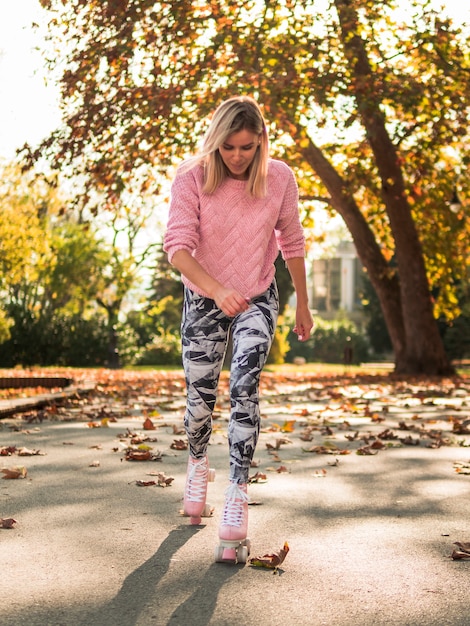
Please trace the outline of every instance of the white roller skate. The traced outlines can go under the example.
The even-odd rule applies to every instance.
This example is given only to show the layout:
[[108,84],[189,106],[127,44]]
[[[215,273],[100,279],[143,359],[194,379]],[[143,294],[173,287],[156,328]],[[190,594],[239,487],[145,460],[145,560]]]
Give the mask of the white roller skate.
[[201,524],[201,517],[210,517],[212,514],[212,509],[210,505],[206,503],[207,487],[207,483],[215,481],[215,470],[209,468],[207,455],[201,459],[197,459],[190,456],[188,461],[184,499],[184,506],[183,515],[191,517],[190,522],[193,525]]
[[225,493],[225,503],[222,518],[219,529],[219,536],[220,542],[215,551],[215,562],[246,563],[250,550],[250,541],[247,537],[248,521],[248,501],[247,488],[246,484],[231,483]]

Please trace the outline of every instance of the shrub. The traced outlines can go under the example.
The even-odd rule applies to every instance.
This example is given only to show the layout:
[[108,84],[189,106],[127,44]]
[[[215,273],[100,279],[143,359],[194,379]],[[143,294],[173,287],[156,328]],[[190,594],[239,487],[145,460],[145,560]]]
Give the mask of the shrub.
[[278,323],[269,355],[267,361],[268,364],[281,364],[285,362],[285,359],[290,347],[288,337],[290,330],[289,325],[285,323],[283,316],[279,316]]
[[343,363],[357,364],[367,360],[368,356],[368,343],[352,321],[345,319],[327,321],[316,317],[312,337],[306,342],[299,342],[293,330],[289,332],[288,337],[290,348],[286,355],[286,362],[293,362],[296,357],[303,357],[308,362]]
[[180,334],[159,329],[159,333],[155,334],[151,342],[146,345],[141,354],[137,363],[140,365],[181,365],[181,341]]

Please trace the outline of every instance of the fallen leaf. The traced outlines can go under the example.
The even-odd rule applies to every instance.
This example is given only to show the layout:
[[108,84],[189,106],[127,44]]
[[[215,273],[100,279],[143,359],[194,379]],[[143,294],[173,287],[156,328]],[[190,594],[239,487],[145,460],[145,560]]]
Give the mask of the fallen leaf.
[[379,434],[378,433],[378,438],[384,440],[393,440],[398,438],[398,437],[391,429],[387,429]]
[[455,461],[454,466],[456,473],[463,474],[470,474],[470,463],[456,462]]
[[356,454],[361,455],[374,455],[378,453],[378,449],[373,449],[369,446],[365,446],[360,448],[356,451]]
[[312,441],[314,437],[313,428],[314,427],[307,427],[302,431],[300,435],[300,439],[303,441]]
[[266,443],[266,448],[269,450],[279,450],[282,445],[291,444],[292,442],[291,440],[286,437],[282,437],[280,438],[276,438],[275,443],[274,445],[269,443]]
[[384,421],[386,419],[382,416],[380,416],[376,413],[374,413],[371,417],[371,421],[375,423],[379,423]]
[[159,451],[153,452],[149,447],[144,447],[143,449],[127,448],[125,451],[125,460],[130,461],[162,461],[162,453]]
[[180,440],[174,440],[170,446],[171,449],[180,450],[186,450],[188,447],[188,443],[184,440],[178,439]]
[[253,476],[249,477],[249,481],[248,479],[249,484],[265,482],[267,481],[267,475],[264,473],[260,472],[256,472]]
[[151,419],[147,417],[144,422],[143,425],[143,429],[146,430],[155,430],[156,428]]
[[14,527],[14,523],[15,525],[17,523],[15,519],[11,518],[0,518],[0,528],[6,529],[10,529]]
[[151,454],[150,450],[139,450],[127,449],[125,455],[126,460],[131,461],[147,461],[151,459]]
[[21,465],[16,467],[8,468],[4,468],[0,471],[4,474],[3,479],[12,479],[25,478],[27,475],[27,469]]
[[459,420],[455,419],[453,422],[453,432],[457,434],[470,434],[470,419],[464,420]]
[[277,570],[280,565],[284,562],[286,556],[289,551],[289,547],[286,541],[283,546],[279,551],[275,553],[265,554],[259,557],[254,557],[249,559],[249,564],[255,567],[259,567]]
[[332,454],[345,455],[350,454],[350,451],[345,449],[341,449],[333,445],[325,445],[318,446],[314,446],[309,449],[302,448],[304,452],[310,452],[320,454]]
[[398,439],[405,445],[413,446],[419,446],[420,442],[419,438],[414,438],[411,436],[407,436],[407,437]]
[[470,542],[461,542],[457,541],[453,543],[462,551],[468,553],[470,556]]
[[382,441],[378,439],[374,441],[373,441],[370,447],[373,450],[380,450],[386,447],[386,444]]
[[450,557],[454,560],[463,560],[470,559],[470,553],[454,549]]
[[10,456],[15,453],[17,449],[16,446],[6,446],[1,448],[0,449],[0,456]]
[[[159,440],[155,437],[143,436],[139,435],[135,435],[131,437],[130,443],[133,445],[139,445],[142,449],[142,444],[144,444],[144,442],[156,442]],[[146,446],[150,449],[152,447],[150,446]]]
[[174,480],[174,477],[168,476],[167,476],[162,472],[161,472],[157,474],[157,482],[158,486],[163,487],[169,487]]

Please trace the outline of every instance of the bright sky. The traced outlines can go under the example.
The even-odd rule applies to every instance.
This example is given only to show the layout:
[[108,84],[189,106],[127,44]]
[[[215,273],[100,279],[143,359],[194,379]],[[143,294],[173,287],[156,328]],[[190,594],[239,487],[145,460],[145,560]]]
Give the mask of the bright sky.
[[43,61],[40,53],[36,48],[43,46],[43,30],[38,32],[33,30],[32,23],[45,22],[41,18],[45,13],[37,0],[0,0],[0,35],[0,157],[10,158],[14,156],[15,150],[27,141],[34,145],[49,134],[59,124],[58,89],[51,84],[46,84],[47,71],[43,69]]
[[[47,85],[47,73],[43,66],[41,55],[37,48],[42,46],[45,29],[33,31],[32,22],[43,23],[44,10],[39,6],[39,0],[0,0],[0,157],[10,158],[14,156],[15,150],[27,141],[34,145],[49,134],[59,124],[58,91],[50,78]],[[470,23],[470,3],[466,0],[436,0],[436,6],[444,5],[451,17]]]

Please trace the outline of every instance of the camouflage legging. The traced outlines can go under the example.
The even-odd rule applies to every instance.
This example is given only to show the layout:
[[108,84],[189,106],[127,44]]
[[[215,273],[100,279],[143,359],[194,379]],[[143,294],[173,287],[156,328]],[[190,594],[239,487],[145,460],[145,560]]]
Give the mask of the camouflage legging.
[[266,292],[252,299],[249,309],[233,318],[227,317],[216,305],[214,301],[185,288],[182,324],[181,328],[183,365],[185,373],[187,390],[187,402],[184,422],[191,455],[197,459],[205,455],[212,429],[212,414],[215,404],[218,383],[230,332],[233,339],[230,379],[231,414],[228,431],[230,454],[230,480],[239,483],[247,483],[250,466],[255,450],[260,428],[259,397],[259,379],[270,349],[277,321],[279,306],[277,287],[274,281]]

